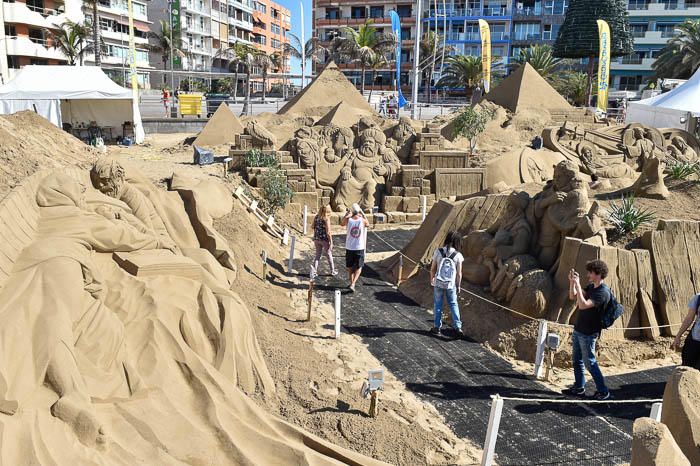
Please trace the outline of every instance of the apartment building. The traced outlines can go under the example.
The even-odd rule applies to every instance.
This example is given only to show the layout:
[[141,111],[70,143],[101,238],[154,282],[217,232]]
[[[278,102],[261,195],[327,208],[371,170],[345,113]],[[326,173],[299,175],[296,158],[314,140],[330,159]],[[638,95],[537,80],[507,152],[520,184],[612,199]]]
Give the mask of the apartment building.
[[0,5],[0,75],[3,83],[9,81],[21,67],[32,64],[39,65],[52,65],[67,64],[68,60],[59,50],[54,49],[45,29],[56,29],[58,25],[68,20],[82,22],[81,2],[77,0],[22,0],[9,1],[4,0]]
[[[252,40],[256,48],[269,55],[277,54],[281,58],[286,58],[284,63],[280,60],[276,62],[277,66],[270,70],[271,73],[287,73],[291,70],[290,59],[283,54],[284,44],[289,42],[288,34],[291,29],[291,15],[289,10],[270,0],[254,0],[253,7],[253,36]],[[281,83],[280,79],[271,78],[268,82],[268,91],[274,84]],[[262,80],[259,80],[254,83],[254,90],[258,91],[262,90]],[[257,74],[260,70],[253,70]]]
[[[480,55],[480,39],[478,20],[483,19],[490,24],[493,56],[506,65],[510,58],[518,55],[520,50],[535,44],[553,43],[564,18],[570,0],[448,0],[444,2],[425,2],[423,11],[420,15],[423,32],[430,30],[437,31],[451,48],[450,54]],[[324,44],[329,44],[333,37],[338,34],[341,26],[358,26],[368,19],[372,19],[376,27],[382,32],[391,32],[388,12],[393,9],[400,15],[402,24],[402,42],[401,46],[402,62],[401,85],[405,86],[409,84],[412,64],[416,14],[412,3],[400,3],[393,1],[354,1],[349,5],[331,0],[315,0],[314,31]],[[394,67],[390,65],[386,70],[381,70],[373,84],[375,88],[392,88]],[[355,65],[343,64],[346,74],[356,83],[360,83],[360,73]],[[367,72],[366,83],[372,82],[372,73]],[[434,78],[440,77],[438,72]]]
[[[391,25],[389,12],[394,9],[400,18],[402,26],[401,33],[402,38],[401,47],[401,86],[405,87],[409,85],[413,58],[413,49],[415,37],[416,12],[414,2],[408,1],[386,0],[350,0],[340,2],[336,0],[313,0],[313,14],[312,18],[313,34],[320,38],[322,45],[329,46],[332,39],[341,33],[342,28],[347,26],[357,28],[368,20],[372,21],[374,27],[381,33],[391,33]],[[395,71],[395,63],[391,61],[385,66],[375,72],[367,70],[365,80],[367,89],[388,90],[394,89]],[[352,82],[359,86],[361,79],[361,71],[355,64],[339,63],[338,65]],[[394,54],[389,55],[390,60],[394,60]]]
[[634,39],[634,52],[630,55],[613,59],[611,66],[611,97],[640,98],[642,89],[655,77],[652,65],[660,52],[670,38],[674,36],[676,26],[688,19],[700,19],[700,1],[694,0],[628,0],[628,10],[630,25]]
[[[98,16],[100,33],[104,47],[101,59],[101,68],[115,81],[123,85],[129,85],[129,36],[128,5],[127,0],[98,0]],[[148,17],[147,3],[143,0],[132,0],[134,24],[135,57],[139,87],[150,88],[150,71],[154,67],[150,64],[148,38],[152,23]],[[86,23],[92,24],[92,8],[80,0],[78,3],[83,5],[83,11]],[[94,65],[95,61],[94,53],[86,56],[85,65]]]

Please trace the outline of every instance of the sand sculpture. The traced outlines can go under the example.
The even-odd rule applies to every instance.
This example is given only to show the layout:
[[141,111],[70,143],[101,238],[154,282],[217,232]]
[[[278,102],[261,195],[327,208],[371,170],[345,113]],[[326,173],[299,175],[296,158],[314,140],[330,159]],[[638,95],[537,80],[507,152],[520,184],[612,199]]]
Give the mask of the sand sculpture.
[[235,141],[235,135],[244,133],[244,127],[239,119],[230,109],[226,103],[222,103],[214,113],[200,133],[197,136],[193,143],[194,146],[213,146],[232,143]]
[[251,136],[251,144],[253,149],[268,150],[275,149],[277,142],[276,137],[261,124],[256,120],[252,120],[247,123],[244,134]]
[[2,230],[3,258],[0,264],[0,443],[0,461],[4,464],[79,464],[89,462],[105,464],[178,464],[183,463],[244,464],[373,464],[377,462],[332,445],[266,413],[245,395],[257,392],[264,396],[274,393],[274,385],[258,347],[247,308],[230,287],[236,275],[226,266],[234,261],[217,242],[210,220],[229,211],[232,201],[213,202],[222,192],[213,182],[192,180],[176,175],[170,182],[170,191],[159,190],[137,172],[112,159],[98,160],[91,173],[77,168],[42,171],[29,178],[0,204],[0,214],[9,227]]
[[484,98],[513,112],[521,110],[541,109],[548,110],[572,110],[571,106],[529,63],[525,63],[514,71],[496,87],[487,94]]
[[690,463],[678,446],[669,430],[665,425],[650,418],[639,418],[634,421],[633,431],[632,456],[630,466],[690,466]]

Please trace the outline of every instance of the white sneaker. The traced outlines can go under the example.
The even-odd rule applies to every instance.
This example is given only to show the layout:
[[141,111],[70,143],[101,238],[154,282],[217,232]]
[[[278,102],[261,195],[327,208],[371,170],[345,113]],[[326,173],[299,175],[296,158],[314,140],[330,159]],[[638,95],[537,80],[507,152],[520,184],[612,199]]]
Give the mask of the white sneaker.
[[316,278],[317,274],[315,267],[311,266],[310,271],[310,272],[309,276],[312,280]]
[[333,270],[331,273],[332,276],[336,276],[338,275],[338,271],[337,270]]
[[355,291],[355,286],[356,285],[352,284],[349,286],[349,290],[354,293]]

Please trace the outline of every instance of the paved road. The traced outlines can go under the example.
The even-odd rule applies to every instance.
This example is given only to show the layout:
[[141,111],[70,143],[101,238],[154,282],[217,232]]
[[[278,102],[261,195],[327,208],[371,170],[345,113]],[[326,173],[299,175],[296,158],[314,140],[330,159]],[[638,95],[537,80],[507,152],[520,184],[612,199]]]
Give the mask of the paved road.
[[[482,446],[485,436],[490,408],[490,396],[497,393],[506,397],[543,398],[563,397],[541,384],[514,370],[507,361],[489,351],[475,341],[432,337],[428,332],[432,322],[432,315],[385,282],[368,266],[355,294],[343,293],[343,330],[360,336],[374,355],[414,393],[436,406],[456,434]],[[550,464],[571,465],[612,465],[630,461],[632,423],[635,418],[649,415],[650,406],[646,404],[604,404],[583,406],[572,404],[552,404],[506,401],[496,446],[497,460],[500,465]],[[660,398],[671,367],[607,378],[616,399],[639,399]],[[343,279],[321,276],[317,288],[320,299],[331,301],[333,290],[346,284]],[[385,231],[377,233],[398,247],[406,243],[414,232],[408,231]],[[370,233],[368,251],[373,252],[389,248]],[[337,263],[342,265],[344,251],[336,247]],[[334,242],[342,246],[344,238],[340,235]]]

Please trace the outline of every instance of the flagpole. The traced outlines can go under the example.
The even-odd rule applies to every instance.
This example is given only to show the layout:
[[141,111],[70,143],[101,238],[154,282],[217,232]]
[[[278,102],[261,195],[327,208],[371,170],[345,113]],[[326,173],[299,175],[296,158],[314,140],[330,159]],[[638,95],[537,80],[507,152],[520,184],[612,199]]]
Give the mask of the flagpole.
[[422,13],[422,0],[417,0],[416,23],[416,34],[414,46],[413,69],[412,105],[411,110],[411,117],[414,121],[417,117],[418,95],[420,68],[419,70],[420,52],[421,29]]
[[129,46],[129,54],[132,94],[132,104],[134,140],[138,144],[144,143],[145,135],[140,116],[138,86],[138,81],[136,63],[134,28],[133,7],[132,0],[128,0]]
[[302,74],[301,89],[303,90],[305,84],[306,50],[305,32],[304,15],[303,0],[300,0],[300,6],[301,28],[301,56],[301,68]]

